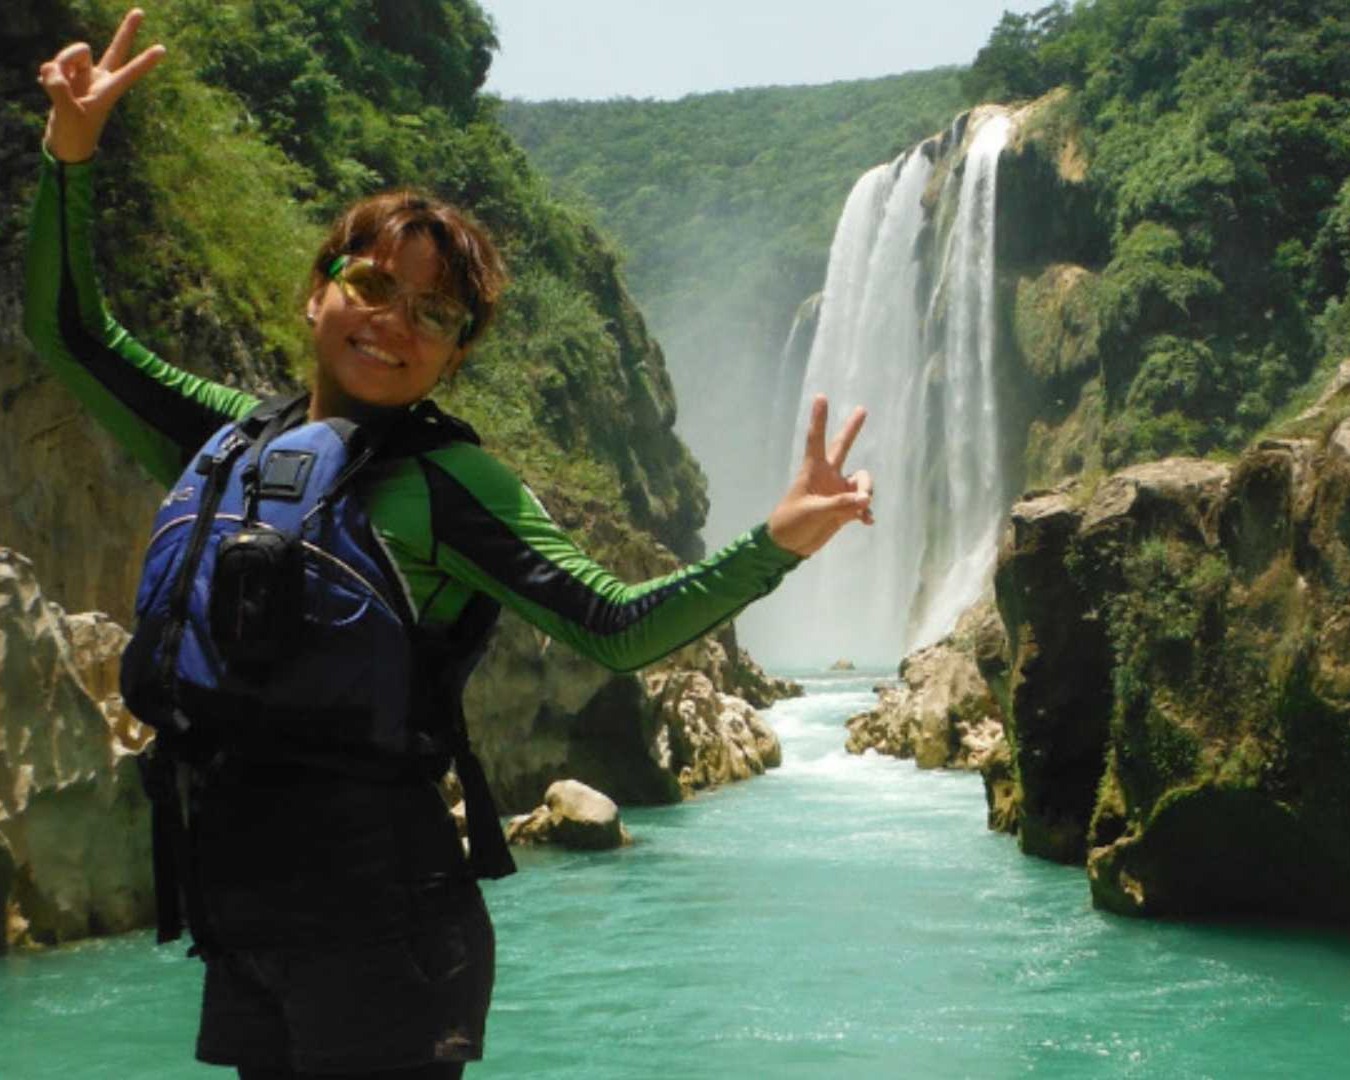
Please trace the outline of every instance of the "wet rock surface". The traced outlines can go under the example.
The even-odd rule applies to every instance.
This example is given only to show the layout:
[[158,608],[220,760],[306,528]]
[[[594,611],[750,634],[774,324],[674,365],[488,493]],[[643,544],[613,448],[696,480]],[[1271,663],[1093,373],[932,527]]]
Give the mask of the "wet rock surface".
[[850,753],[876,752],[901,758],[913,758],[918,767],[980,770],[1002,737],[1002,710],[981,670],[976,654],[982,646],[996,655],[1001,631],[992,600],[969,610],[949,637],[904,658],[898,685],[877,687],[878,706],[848,720],[846,748]]

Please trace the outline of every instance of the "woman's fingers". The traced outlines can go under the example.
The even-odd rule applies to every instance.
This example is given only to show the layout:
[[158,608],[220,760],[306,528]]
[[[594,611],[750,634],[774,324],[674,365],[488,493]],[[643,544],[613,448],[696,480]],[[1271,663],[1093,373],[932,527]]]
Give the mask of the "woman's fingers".
[[54,62],[58,64],[64,72],[69,72],[80,66],[87,68],[92,66],[92,53],[89,45],[84,42],[77,42],[67,46],[58,52],[54,58]]
[[862,522],[869,525],[874,523],[870,500],[873,494],[873,480],[868,470],[859,470],[850,477],[850,482],[856,492],[867,497],[868,501],[859,517]]
[[56,65],[65,81],[69,84],[71,92],[76,99],[85,95],[91,82],[92,56],[89,46],[85,43],[81,42],[69,46],[59,52],[55,58]]
[[830,496],[819,496],[815,505],[817,512],[847,520],[857,517],[868,509],[871,495],[858,492],[849,491]]
[[132,8],[123,18],[113,38],[109,44],[99,62],[99,67],[106,71],[112,72],[121,67],[129,54],[131,44],[145,14],[138,8]]
[[826,456],[827,462],[836,469],[840,469],[867,417],[866,409],[858,405],[854,410],[839,433],[835,437]]
[[828,414],[828,403],[825,395],[817,394],[813,400],[807,430],[805,448],[805,456],[807,460],[823,460],[825,453],[825,432]]
[[139,54],[119,69],[108,76],[106,83],[107,100],[109,104],[115,103],[123,93],[161,61],[167,50],[161,45],[154,45]]

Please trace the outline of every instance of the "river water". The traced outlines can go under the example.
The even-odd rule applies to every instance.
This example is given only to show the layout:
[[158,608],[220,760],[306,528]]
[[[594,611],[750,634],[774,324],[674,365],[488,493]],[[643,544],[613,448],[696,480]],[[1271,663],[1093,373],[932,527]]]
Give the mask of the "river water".
[[[1133,921],[1093,911],[1083,871],[1024,858],[1010,839],[985,832],[983,792],[977,775],[917,771],[911,763],[843,753],[843,719],[873,702],[868,676],[807,679],[808,697],[777,705],[769,715],[784,744],[785,763],[767,775],[672,807],[624,812],[635,846],[604,855],[525,851],[520,874],[486,888],[499,931],[499,971],[486,1060],[469,1077],[623,1078],[1158,1077],[1325,1077],[1350,1075],[1350,935],[1303,929]],[[205,1078],[233,1075],[190,1062],[200,970],[176,948],[155,949],[148,934],[137,934],[0,959],[0,1075],[8,1080]]]

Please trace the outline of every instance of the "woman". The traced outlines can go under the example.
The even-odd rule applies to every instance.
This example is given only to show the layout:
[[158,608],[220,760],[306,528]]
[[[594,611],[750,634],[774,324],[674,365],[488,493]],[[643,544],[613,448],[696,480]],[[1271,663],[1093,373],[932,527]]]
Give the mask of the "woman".
[[[480,448],[474,435],[424,400],[439,380],[454,374],[489,323],[505,277],[491,239],[454,209],[418,195],[395,193],[362,201],[341,217],[315,259],[305,317],[312,330],[316,375],[298,423],[351,420],[378,434],[378,453],[361,475],[356,496],[418,633],[447,627],[467,643],[460,655],[473,662],[500,604],[617,671],[648,664],[735,614],[852,519],[870,523],[871,481],[865,473],[844,477],[841,466],[865,416],[857,409],[827,450],[823,397],[812,409],[803,468],[766,523],[697,565],[637,586],[624,586],[585,558],[556,527],[524,486]],[[223,752],[190,770],[191,878],[186,892],[201,905],[193,929],[206,969],[198,1058],[235,1067],[246,1080],[315,1075],[449,1079],[479,1056],[492,979],[493,931],[432,778],[363,776],[305,761],[276,762]],[[132,10],[96,65],[86,44],[71,45],[41,67],[40,80],[52,103],[29,250],[25,327],[35,345],[71,390],[158,479],[170,486],[212,432],[253,412],[257,398],[172,368],[133,341],[104,311],[91,256],[92,158],[115,101],[165,56],[161,45],[129,55],[142,13]]]

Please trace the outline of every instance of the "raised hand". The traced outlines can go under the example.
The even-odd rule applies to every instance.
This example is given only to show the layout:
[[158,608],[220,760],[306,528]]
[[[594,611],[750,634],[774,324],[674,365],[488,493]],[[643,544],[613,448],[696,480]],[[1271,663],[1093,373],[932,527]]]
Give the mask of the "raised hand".
[[873,521],[871,510],[872,478],[864,469],[847,476],[843,472],[844,462],[866,417],[864,408],[856,408],[827,449],[824,443],[829,404],[823,395],[817,395],[813,401],[802,464],[787,493],[770,515],[768,522],[769,536],[781,547],[802,556],[809,556],[822,547],[843,525],[855,520],[871,525]]
[[162,45],[151,46],[128,61],[131,45],[143,17],[142,10],[133,9],[126,14],[98,64],[93,64],[90,46],[83,42],[69,45],[39,69],[39,80],[52,103],[45,138],[46,147],[54,157],[67,162],[85,161],[95,153],[102,131],[115,104],[130,87],[159,63],[166,51]]

